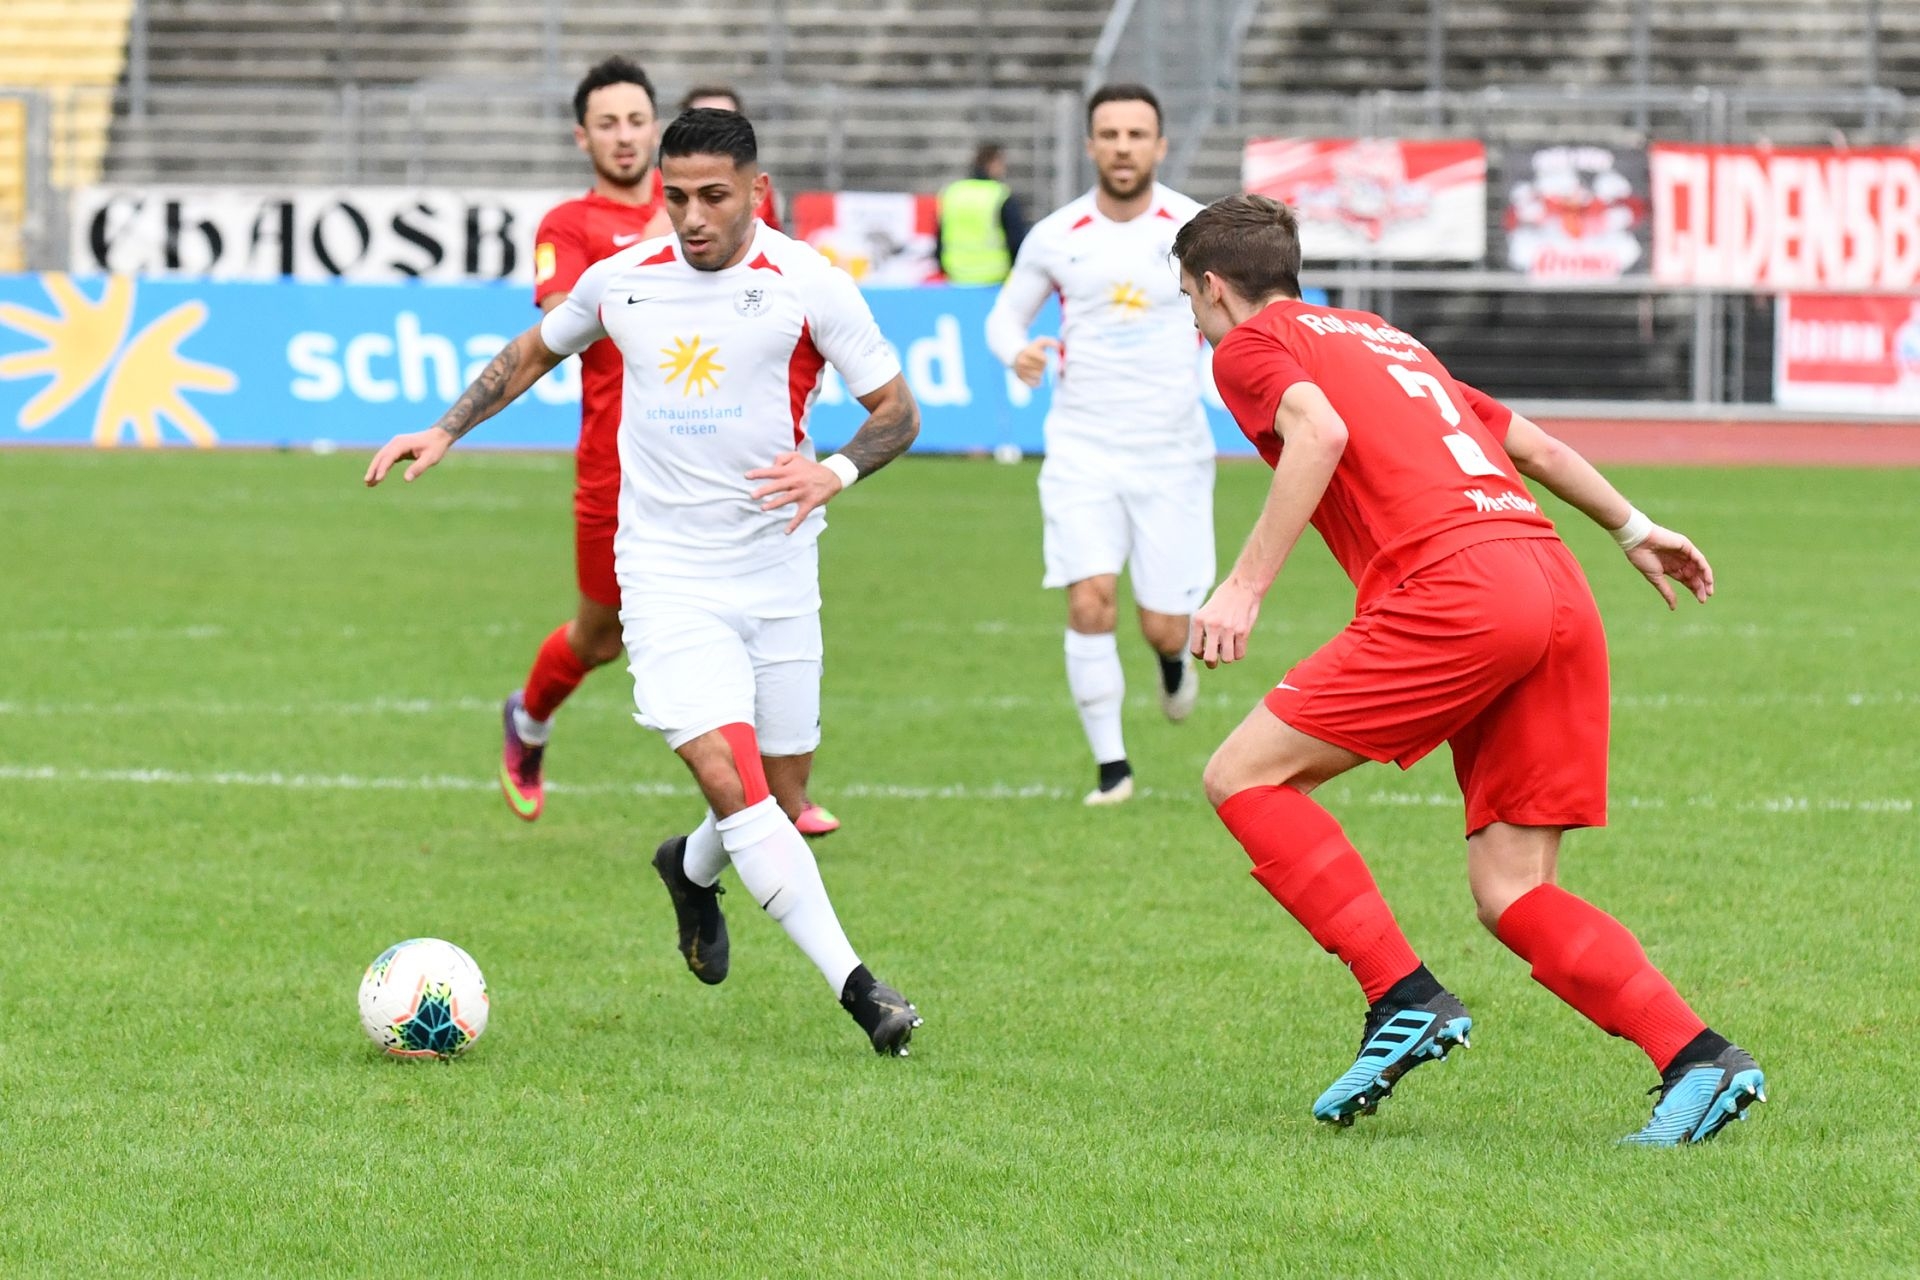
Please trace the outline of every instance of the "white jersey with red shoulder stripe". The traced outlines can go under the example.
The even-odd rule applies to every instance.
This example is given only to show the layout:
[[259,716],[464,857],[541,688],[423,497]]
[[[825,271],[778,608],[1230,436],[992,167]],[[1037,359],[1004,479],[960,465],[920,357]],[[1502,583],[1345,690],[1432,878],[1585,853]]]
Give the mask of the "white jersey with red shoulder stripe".
[[900,366],[852,278],[804,244],[758,223],[741,263],[721,271],[702,271],[686,263],[675,236],[651,240],[596,263],[542,323],[542,338],[553,351],[571,355],[604,336],[619,348],[625,365],[619,445],[622,478],[615,555],[620,575],[729,576],[782,562],[815,543],[826,520],[817,509],[791,537],[784,532],[793,509],[761,512],[744,473],[771,464],[782,451],[815,455],[807,424],[824,364],[832,363],[855,398],[871,393],[900,374]]
[[1037,223],[1027,236],[986,324],[989,346],[1009,366],[1027,342],[1029,327],[1051,293],[1061,297],[1063,360],[1045,428],[1048,457],[1067,454],[1145,469],[1212,458],[1215,450],[1201,401],[1203,352],[1170,255],[1175,234],[1202,206],[1178,192],[1156,183],[1147,211],[1122,223],[1102,215],[1091,190]]

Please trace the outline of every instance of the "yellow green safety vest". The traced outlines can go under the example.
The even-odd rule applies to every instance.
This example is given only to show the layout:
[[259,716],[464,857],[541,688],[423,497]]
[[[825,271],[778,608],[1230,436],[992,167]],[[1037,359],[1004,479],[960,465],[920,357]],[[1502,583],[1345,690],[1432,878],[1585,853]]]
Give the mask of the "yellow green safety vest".
[[1006,184],[985,178],[968,178],[948,184],[939,198],[942,260],[940,264],[949,281],[956,284],[986,284],[1003,282],[1013,262],[999,214],[1011,190]]

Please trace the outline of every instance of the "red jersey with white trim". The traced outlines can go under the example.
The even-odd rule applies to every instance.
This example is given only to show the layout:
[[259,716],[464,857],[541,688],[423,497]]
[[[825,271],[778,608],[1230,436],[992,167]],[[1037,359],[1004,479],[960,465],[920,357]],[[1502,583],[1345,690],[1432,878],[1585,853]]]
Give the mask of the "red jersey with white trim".
[[1558,537],[1555,529],[1531,496],[1496,434],[1482,421],[1474,401],[1421,342],[1375,315],[1290,301],[1274,303],[1227,335],[1214,354],[1215,379],[1226,405],[1269,465],[1277,464],[1283,447],[1273,425],[1282,396],[1294,384],[1310,381],[1323,392],[1346,424],[1349,441],[1311,521],[1356,587],[1362,605],[1419,569],[1465,546],[1498,539]]
[[[592,192],[556,206],[542,218],[535,239],[535,304],[539,305],[552,295],[569,293],[588,266],[647,239],[647,229],[662,208],[655,169],[653,196],[643,205],[624,204]],[[617,435],[620,417],[621,359],[611,342],[600,342],[581,352],[581,431],[576,450],[577,464],[576,510],[586,514],[613,516],[618,508],[619,478]]]
[[684,262],[677,237],[656,238],[594,265],[542,323],[542,338],[553,352],[570,353],[609,337],[623,356],[623,415],[618,439],[621,468],[616,567],[623,580],[636,573],[705,577],[737,575],[784,561],[815,543],[826,521],[817,509],[791,537],[784,532],[793,510],[762,511],[752,499],[747,471],[770,465],[785,451],[815,454],[807,426],[825,363],[832,362],[855,398],[872,393],[900,375],[900,365],[852,278],[810,247],[759,224],[741,263],[721,271],[701,271]]

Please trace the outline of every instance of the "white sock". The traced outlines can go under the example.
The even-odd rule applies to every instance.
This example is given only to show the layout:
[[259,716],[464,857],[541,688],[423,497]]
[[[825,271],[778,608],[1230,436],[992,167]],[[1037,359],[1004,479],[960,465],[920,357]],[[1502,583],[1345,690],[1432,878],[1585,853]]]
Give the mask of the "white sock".
[[1064,636],[1068,681],[1090,746],[1097,763],[1109,763],[1126,758],[1121,721],[1125,690],[1125,679],[1114,634],[1084,634],[1069,629]]
[[687,839],[683,857],[684,872],[693,883],[703,886],[710,886],[716,883],[728,860],[714,814],[709,808],[702,822]]
[[819,969],[837,998],[841,993],[847,978],[860,962],[840,926],[808,844],[771,796],[717,823],[721,841],[743,885]]
[[531,746],[541,746],[547,742],[551,731],[551,720],[542,721],[533,718],[520,706],[515,706],[512,712],[516,735],[525,744]]

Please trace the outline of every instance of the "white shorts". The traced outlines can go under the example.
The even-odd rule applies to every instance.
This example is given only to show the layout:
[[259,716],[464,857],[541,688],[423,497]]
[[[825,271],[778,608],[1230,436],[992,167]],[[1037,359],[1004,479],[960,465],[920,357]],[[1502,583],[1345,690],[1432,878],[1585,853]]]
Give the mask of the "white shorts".
[[621,573],[621,618],[639,724],[661,733],[673,750],[728,723],[753,725],[762,752],[770,757],[808,754],[819,746],[822,651],[816,547],[791,559],[748,574],[703,580]]
[[1051,454],[1041,470],[1039,486],[1044,524],[1044,588],[1060,588],[1093,577],[1130,571],[1136,604],[1151,611],[1178,616],[1196,612],[1214,582],[1215,554],[1213,511],[1214,464],[1211,459],[1136,474],[1108,473],[1084,466],[1056,465]]

